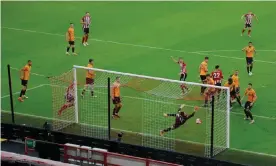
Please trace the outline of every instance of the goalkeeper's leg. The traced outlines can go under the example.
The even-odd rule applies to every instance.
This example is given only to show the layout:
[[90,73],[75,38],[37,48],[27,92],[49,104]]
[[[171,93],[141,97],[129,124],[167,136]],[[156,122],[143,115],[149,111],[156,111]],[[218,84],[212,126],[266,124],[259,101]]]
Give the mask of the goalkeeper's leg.
[[66,103],[62,106],[58,112],[59,117],[60,116],[64,110],[65,111],[68,107],[69,109],[71,107],[75,104],[71,102],[70,103]]
[[160,131],[160,136],[163,136],[165,133],[178,128],[182,125],[180,124],[176,124],[178,123],[175,124],[170,127]]

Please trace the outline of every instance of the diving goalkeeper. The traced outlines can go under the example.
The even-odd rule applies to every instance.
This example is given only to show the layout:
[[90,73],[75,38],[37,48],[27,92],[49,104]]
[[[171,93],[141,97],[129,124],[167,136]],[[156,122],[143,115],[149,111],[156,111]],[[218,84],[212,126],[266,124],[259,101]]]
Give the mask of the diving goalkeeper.
[[164,113],[164,117],[168,117],[170,116],[175,117],[175,124],[174,124],[170,127],[166,129],[160,131],[160,136],[163,136],[165,133],[178,128],[184,124],[185,124],[186,121],[194,116],[196,111],[200,108],[196,107],[198,106],[194,107],[194,112],[191,114],[190,115],[181,110],[184,108],[185,104],[182,104],[178,110],[178,113],[176,114],[170,114]]
[[59,109],[58,114],[60,116],[61,116],[62,112],[66,110],[66,109],[71,107],[74,106],[74,100],[75,102],[74,93],[74,83],[73,83],[69,85],[66,90],[65,97],[65,104]]

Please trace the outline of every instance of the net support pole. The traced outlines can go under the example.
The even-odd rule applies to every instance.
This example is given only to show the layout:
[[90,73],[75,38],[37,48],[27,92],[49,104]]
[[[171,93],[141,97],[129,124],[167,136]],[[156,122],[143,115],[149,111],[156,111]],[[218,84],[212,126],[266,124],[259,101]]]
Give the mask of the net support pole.
[[108,89],[107,96],[107,101],[108,105],[107,109],[108,107],[107,113],[108,111],[108,139],[111,140],[111,109],[110,94],[110,77],[108,77],[107,82],[108,80],[107,86],[108,84],[107,88],[108,86],[107,91]]
[[75,123],[78,123],[79,122],[78,113],[78,96],[77,81],[77,72],[76,68],[73,68],[73,76],[74,80],[73,78],[74,94],[74,105],[75,119]]
[[230,96],[230,88],[228,88],[227,91],[227,97],[226,95],[227,101],[227,110],[226,114],[227,118],[226,122],[227,120],[226,124],[227,126],[226,139],[226,144],[227,148],[230,148],[230,101],[231,103],[230,99],[231,101]]
[[214,116],[215,118],[214,113],[215,112],[214,109],[215,111],[214,105],[215,101],[215,97],[213,96],[212,95],[211,110],[211,136],[210,140],[211,138],[210,153],[210,157],[213,158],[214,156]]
[[8,80],[9,88],[10,102],[11,111],[12,119],[12,123],[15,123],[14,110],[13,99],[12,86],[11,75],[10,66],[8,63],[7,67],[8,71]]

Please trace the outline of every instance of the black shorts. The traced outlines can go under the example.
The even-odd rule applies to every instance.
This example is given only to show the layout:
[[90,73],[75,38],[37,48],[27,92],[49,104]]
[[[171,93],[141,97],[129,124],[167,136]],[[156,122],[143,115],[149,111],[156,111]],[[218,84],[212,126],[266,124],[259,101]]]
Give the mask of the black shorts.
[[28,80],[21,80],[21,85],[23,86],[27,86],[28,82]]
[[253,26],[250,24],[245,24],[245,28],[251,28]]
[[240,93],[240,87],[236,87],[235,89],[235,93],[238,94]]
[[185,81],[187,77],[187,73],[183,73],[185,74],[181,74],[180,77],[180,81]]
[[84,35],[85,34],[89,34],[89,28],[83,28]]
[[205,82],[206,79],[206,75],[200,75],[201,80],[204,84],[206,81]]
[[246,57],[246,63],[249,65],[253,63],[253,57]]
[[233,89],[230,93],[231,98],[232,97],[236,97],[236,91],[234,90]]
[[215,86],[221,86],[221,83],[216,83]]
[[121,103],[121,101],[120,97],[114,97],[113,102],[113,104],[117,104]]
[[76,42],[72,41],[67,42],[70,44],[68,45],[75,45],[75,43]]
[[87,85],[92,84],[94,84],[94,79],[90,78],[86,78],[86,83]]
[[250,106],[251,102],[249,101],[247,101],[244,106],[245,109],[250,110],[251,110],[253,106],[254,105]]

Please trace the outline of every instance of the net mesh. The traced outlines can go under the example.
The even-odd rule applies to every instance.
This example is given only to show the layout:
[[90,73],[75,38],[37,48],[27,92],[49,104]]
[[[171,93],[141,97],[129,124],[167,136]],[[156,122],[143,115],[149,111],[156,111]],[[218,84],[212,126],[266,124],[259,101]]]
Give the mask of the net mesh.
[[[184,148],[192,153],[196,152],[203,153],[204,156],[210,157],[211,120],[211,107],[200,107],[200,109],[193,118],[189,120],[182,126],[165,134],[164,137],[160,136],[160,131],[172,126],[175,122],[175,117],[164,117],[163,113],[177,113],[180,104],[185,104],[184,111],[189,114],[193,113],[194,106],[202,106],[204,103],[204,98],[200,93],[201,86],[195,83],[186,83],[161,79],[139,76],[96,69],[90,69],[95,70],[94,89],[94,96],[92,96],[89,88],[85,92],[84,97],[80,96],[86,82],[86,76],[87,68],[77,67],[76,70],[77,92],[78,107],[77,105],[79,124],[79,130],[81,135],[99,138],[107,139],[109,134],[108,127],[108,78],[110,78],[112,85],[118,75],[120,78],[121,86],[121,101],[123,106],[119,113],[122,118],[116,119],[111,119],[111,131],[113,135],[118,131],[123,131],[125,133],[125,142],[155,148],[181,152]],[[214,110],[215,114],[214,123],[214,156],[227,148],[228,133],[227,95],[226,90],[222,90],[219,95],[215,93]],[[64,102],[64,94],[68,85],[62,81],[57,80],[62,79],[71,81],[74,80],[72,70],[51,81],[53,96],[53,107],[55,118],[62,120],[55,125],[58,130],[75,122],[75,107],[70,108],[59,117],[56,112],[61,107]],[[203,124],[199,125],[195,123],[197,117],[202,120]],[[111,100],[111,114],[114,107]]]

